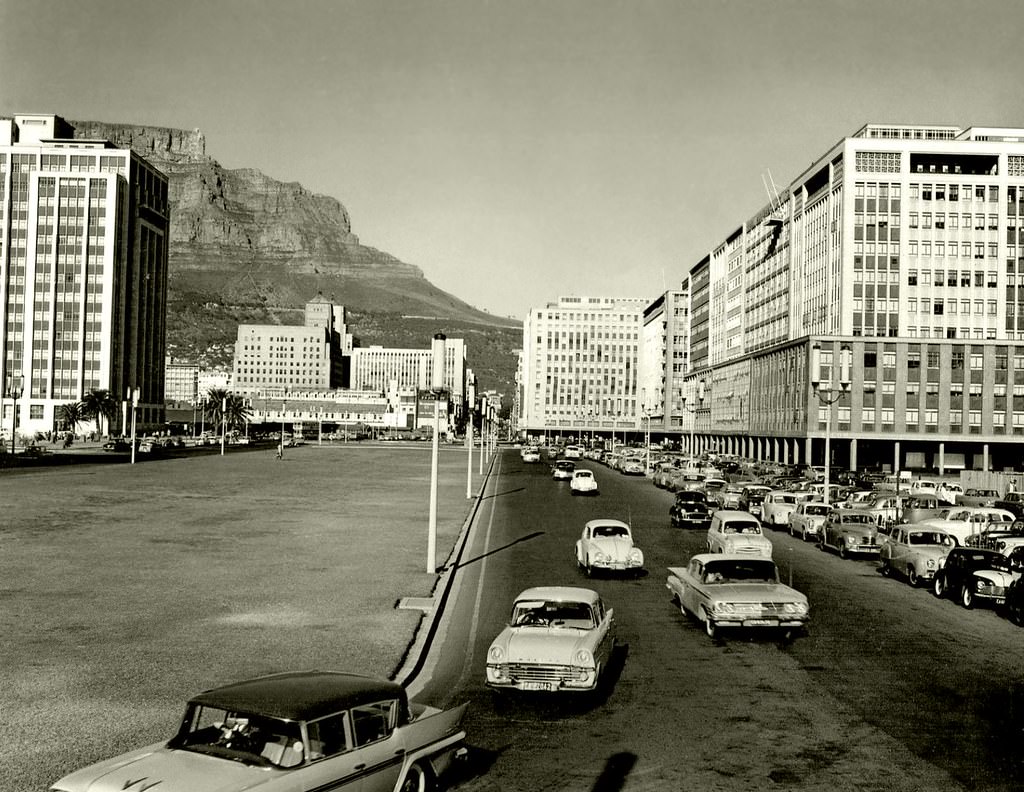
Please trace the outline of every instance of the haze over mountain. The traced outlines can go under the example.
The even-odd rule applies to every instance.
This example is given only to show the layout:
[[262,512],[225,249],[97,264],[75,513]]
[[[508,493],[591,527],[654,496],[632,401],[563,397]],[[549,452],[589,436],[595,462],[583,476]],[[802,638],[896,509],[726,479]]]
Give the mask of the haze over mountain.
[[521,346],[521,322],[484,312],[431,284],[419,268],[362,243],[352,230],[348,211],[337,198],[312,193],[297,183],[279,182],[252,168],[226,169],[206,153],[206,140],[200,131],[93,121],[71,121],[78,139],[106,139],[120,147],[130,148],[168,174],[171,215],[168,310],[168,353],[177,359],[195,361],[210,367],[230,367],[238,323],[301,324],[303,305],[318,293],[347,308],[351,330],[364,346],[374,344],[403,348],[426,348],[435,332],[466,339],[468,364],[478,375],[480,387],[513,394],[516,356]]

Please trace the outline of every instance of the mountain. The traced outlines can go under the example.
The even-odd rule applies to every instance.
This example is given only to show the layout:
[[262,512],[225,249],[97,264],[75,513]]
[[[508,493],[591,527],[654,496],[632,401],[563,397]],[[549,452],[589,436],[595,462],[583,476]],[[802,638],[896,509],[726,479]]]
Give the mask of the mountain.
[[210,367],[230,367],[238,323],[301,324],[303,305],[318,293],[347,308],[350,328],[362,344],[425,349],[436,331],[466,339],[468,364],[476,373],[480,388],[513,394],[522,323],[481,311],[430,283],[419,268],[362,243],[352,230],[348,212],[337,198],[312,193],[297,183],[279,182],[252,168],[226,169],[206,153],[206,139],[200,131],[92,121],[72,121],[76,138],[107,139],[119,147],[130,148],[168,175],[171,213],[167,330],[168,353],[179,359],[198,361]]

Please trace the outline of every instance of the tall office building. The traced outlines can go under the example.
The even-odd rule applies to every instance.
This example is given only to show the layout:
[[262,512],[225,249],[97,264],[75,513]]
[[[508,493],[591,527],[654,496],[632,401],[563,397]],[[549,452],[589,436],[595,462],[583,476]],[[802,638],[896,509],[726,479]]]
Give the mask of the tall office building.
[[136,154],[103,140],[74,139],[74,129],[57,115],[25,115],[0,119],[0,380],[4,384],[3,425],[9,433],[14,411],[13,395],[17,395],[18,433],[28,435],[58,428],[60,406],[81,400],[90,390],[108,390],[117,402],[123,402],[129,389],[139,391],[136,419],[140,429],[164,426],[164,370],[169,221],[167,177]]
[[[1024,129],[868,125],[837,143],[689,269],[692,316],[690,389],[702,381],[707,398],[696,419],[701,447],[731,450],[792,462],[822,461],[825,435],[830,432],[838,464],[945,467],[1006,465],[1016,460],[1014,437],[1024,434],[1024,286]],[[850,390],[840,394],[839,358],[849,348],[852,364]],[[820,377],[833,401],[816,397],[811,384]],[[811,359],[821,360],[821,372],[810,370]]]
[[[427,391],[432,380],[433,361],[431,349],[403,349],[372,346],[353,348],[351,366],[352,390],[385,392],[393,388],[403,391],[412,390]],[[452,403],[463,404],[466,391],[466,351],[464,339],[447,338],[445,344],[445,372],[443,376],[444,387],[450,392]]]
[[531,433],[558,431],[574,434],[595,431],[614,432],[634,429],[643,410],[638,377],[644,309],[650,303],[648,299],[568,296],[541,308],[532,309],[524,322],[521,385],[522,400],[519,430]]

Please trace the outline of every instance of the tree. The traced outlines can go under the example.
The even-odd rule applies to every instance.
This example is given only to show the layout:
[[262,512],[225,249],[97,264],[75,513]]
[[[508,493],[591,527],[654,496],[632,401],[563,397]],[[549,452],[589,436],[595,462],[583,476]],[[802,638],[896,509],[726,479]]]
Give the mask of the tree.
[[[104,389],[91,389],[83,398],[81,405],[83,419],[92,419],[96,421],[97,431],[102,435],[109,434],[109,427],[111,423],[117,416],[118,404],[109,391]],[[103,423],[105,419],[107,427],[107,432],[103,432]]]
[[60,406],[57,412],[58,418],[63,424],[65,428],[76,435],[78,426],[85,418],[82,402],[71,402]]
[[219,433],[222,420],[226,420],[227,430],[244,427],[246,423],[252,415],[252,411],[243,397],[231,393],[225,389],[211,388],[206,395],[205,412],[206,417],[212,427]]

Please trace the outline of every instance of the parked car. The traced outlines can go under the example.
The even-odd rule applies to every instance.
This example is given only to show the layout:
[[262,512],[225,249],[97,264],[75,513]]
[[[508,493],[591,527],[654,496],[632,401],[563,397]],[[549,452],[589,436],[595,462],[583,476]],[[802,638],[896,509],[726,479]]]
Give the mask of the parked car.
[[763,533],[760,522],[751,513],[743,511],[720,510],[713,512],[707,535],[707,552],[746,556],[772,557],[772,543]]
[[1017,519],[1010,523],[1002,522],[990,522],[986,528],[980,533],[971,535],[965,543],[965,545],[995,550],[1006,555],[1015,547],[1024,545],[1024,519]]
[[627,457],[623,459],[619,468],[621,473],[628,475],[646,475],[646,465],[644,459],[637,457]]
[[897,573],[905,577],[911,586],[916,586],[933,578],[956,543],[952,536],[938,528],[924,528],[913,525],[902,525],[896,527],[891,534],[882,541],[879,553],[880,559],[880,571],[885,575]]
[[570,481],[570,490],[573,495],[591,494],[596,495],[599,493],[598,484],[593,472],[588,469],[578,469],[573,471],[572,477]]
[[922,520],[917,524],[941,528],[954,537],[959,545],[965,545],[970,536],[981,533],[988,528],[990,523],[1012,523],[1015,518],[1012,512],[1004,509],[979,507],[952,507],[938,517]]
[[743,485],[735,483],[730,483],[723,488],[719,494],[720,509],[739,509]]
[[630,526],[626,523],[613,519],[593,519],[585,524],[580,538],[575,545],[576,564],[590,576],[595,570],[608,571],[627,571],[638,572],[642,570],[644,557],[642,552],[634,543]]
[[834,549],[842,559],[854,555],[876,554],[880,549],[877,536],[878,525],[876,515],[870,511],[862,509],[832,509],[822,526],[818,537],[820,549]]
[[923,520],[939,516],[949,507],[948,503],[933,495],[918,494],[909,496],[903,499],[899,511],[900,522],[911,524],[917,523]]
[[462,748],[466,733],[460,727],[466,704],[445,711],[408,701],[405,689],[397,683],[354,674],[313,671],[275,674],[206,691],[189,700],[178,733],[169,740],[90,765],[58,780],[51,788],[57,792],[142,789],[157,787],[168,792],[228,792],[232,790],[292,790],[349,787],[370,790],[423,789],[445,773]]
[[567,460],[558,460],[552,467],[552,475],[553,479],[563,481],[568,481],[572,479],[575,468],[575,463]]
[[855,490],[847,495],[845,500],[832,504],[836,508],[844,509],[849,508],[863,508],[873,500],[876,496],[877,492],[873,490]]
[[756,484],[745,486],[740,496],[739,509],[750,513],[756,516],[760,516],[764,499],[773,488],[766,485],[759,485]]
[[1021,577],[1019,566],[1006,556],[993,550],[957,546],[950,551],[941,570],[933,578],[933,592],[936,597],[954,597],[966,608],[973,608],[976,604],[987,603],[1000,606],[1005,603],[1006,594],[1010,584]]
[[789,533],[793,536],[798,536],[804,541],[818,536],[825,521],[831,511],[831,507],[821,501],[803,501],[797,505],[796,509],[789,517]]
[[568,691],[580,692],[595,690],[615,647],[614,610],[605,605],[598,593],[588,589],[572,587],[538,587],[525,590],[517,596],[513,605],[510,622],[492,642],[487,654],[486,684],[492,688],[547,692]]
[[999,491],[993,489],[979,488],[966,488],[963,493],[957,497],[956,505],[960,506],[975,507],[993,507],[996,501],[1000,499]]
[[[1024,577],[1021,577],[1012,582],[1006,592],[1005,607],[1007,616],[1014,624],[1024,627]],[[1024,563],[1024,555],[1020,560]]]
[[674,502],[669,511],[671,525],[675,527],[708,529],[711,522],[711,511],[706,501],[705,493],[698,491],[683,490],[676,493]]
[[712,477],[705,477],[702,488],[709,505],[712,509],[723,508],[721,501],[721,494],[728,483],[725,479]]
[[768,492],[762,503],[761,522],[774,528],[788,525],[790,516],[796,509],[800,501],[807,499],[808,495],[779,490]]
[[697,490],[702,489],[704,478],[703,474],[690,470],[681,470],[671,479],[667,487],[671,491],[676,492],[684,490]]
[[692,557],[686,567],[669,567],[666,585],[682,612],[693,616],[703,623],[708,636],[715,637],[724,628],[770,628],[794,631],[804,630],[809,618],[809,602],[804,594],[781,583],[775,563],[769,558],[713,554],[699,554]]
[[1024,493],[1012,491],[1006,493],[1001,499],[997,499],[992,505],[993,508],[1002,509],[1011,512],[1016,517],[1024,517]]
[[103,450],[110,452],[127,452],[131,450],[131,442],[122,438],[113,438],[103,444]]

